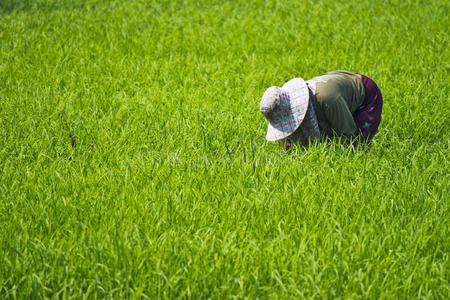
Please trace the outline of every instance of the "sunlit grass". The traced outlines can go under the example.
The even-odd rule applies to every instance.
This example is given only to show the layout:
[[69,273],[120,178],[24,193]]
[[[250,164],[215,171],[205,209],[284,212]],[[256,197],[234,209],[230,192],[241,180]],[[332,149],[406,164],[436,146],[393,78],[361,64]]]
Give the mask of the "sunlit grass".
[[[257,1],[251,2],[193,1],[25,1],[5,0],[0,3],[0,298],[62,297],[223,298],[447,298],[449,294],[449,162],[448,5],[443,1]],[[370,149],[351,150],[335,142],[316,145],[305,151],[286,152],[264,139],[267,123],[258,110],[260,98],[267,86],[280,85],[293,77],[309,78],[319,73],[340,68],[371,76],[379,85],[384,95],[383,121]]]

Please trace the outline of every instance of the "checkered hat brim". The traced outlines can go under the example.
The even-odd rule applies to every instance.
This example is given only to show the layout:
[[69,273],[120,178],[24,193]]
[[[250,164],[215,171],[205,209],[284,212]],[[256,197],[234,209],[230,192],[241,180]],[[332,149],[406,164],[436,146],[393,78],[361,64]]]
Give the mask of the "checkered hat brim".
[[269,123],[266,138],[269,141],[274,141],[282,139],[290,135],[299,127],[303,120],[307,110],[309,98],[309,93],[308,88],[304,80],[300,78],[294,78],[286,83],[280,88],[272,87],[267,90],[266,91],[261,102],[260,110],[269,121]]

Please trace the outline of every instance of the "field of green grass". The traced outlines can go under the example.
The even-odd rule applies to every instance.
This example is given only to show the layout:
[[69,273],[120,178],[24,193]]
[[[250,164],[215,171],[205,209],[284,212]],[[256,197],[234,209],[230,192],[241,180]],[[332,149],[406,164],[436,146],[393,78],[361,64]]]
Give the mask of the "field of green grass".
[[[449,183],[450,179],[449,2],[440,0],[284,1],[162,1],[0,0],[0,298],[203,298],[346,299],[405,298],[445,299],[450,297]],[[259,111],[259,102],[265,89],[297,77],[308,79],[323,72],[343,69],[367,75],[377,82],[384,96],[383,119],[371,148],[353,150],[336,142],[318,144],[306,150],[284,151],[276,144],[265,141],[267,122]]]

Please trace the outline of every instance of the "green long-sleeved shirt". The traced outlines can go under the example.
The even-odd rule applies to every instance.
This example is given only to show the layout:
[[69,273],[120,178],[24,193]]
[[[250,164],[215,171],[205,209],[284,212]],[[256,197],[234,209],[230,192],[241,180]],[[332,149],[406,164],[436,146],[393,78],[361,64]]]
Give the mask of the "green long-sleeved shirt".
[[315,77],[311,79],[315,84],[315,96],[317,101],[313,103],[316,114],[321,135],[331,137],[333,136],[333,131],[338,135],[347,138],[356,137],[358,134],[358,129],[353,117],[354,112],[363,104],[365,93],[365,89],[361,79],[358,75],[347,71],[332,71]]

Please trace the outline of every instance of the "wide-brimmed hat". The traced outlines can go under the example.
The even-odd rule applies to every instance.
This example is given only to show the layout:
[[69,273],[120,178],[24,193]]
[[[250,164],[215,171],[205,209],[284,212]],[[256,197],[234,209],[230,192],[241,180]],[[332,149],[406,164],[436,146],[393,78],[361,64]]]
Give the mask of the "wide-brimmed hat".
[[282,139],[292,134],[301,124],[305,116],[308,107],[309,93],[306,82],[300,78],[294,78],[283,85],[281,88],[276,86],[269,87],[265,92],[261,100],[260,106],[260,110],[269,122],[266,138],[269,141],[274,141]]

